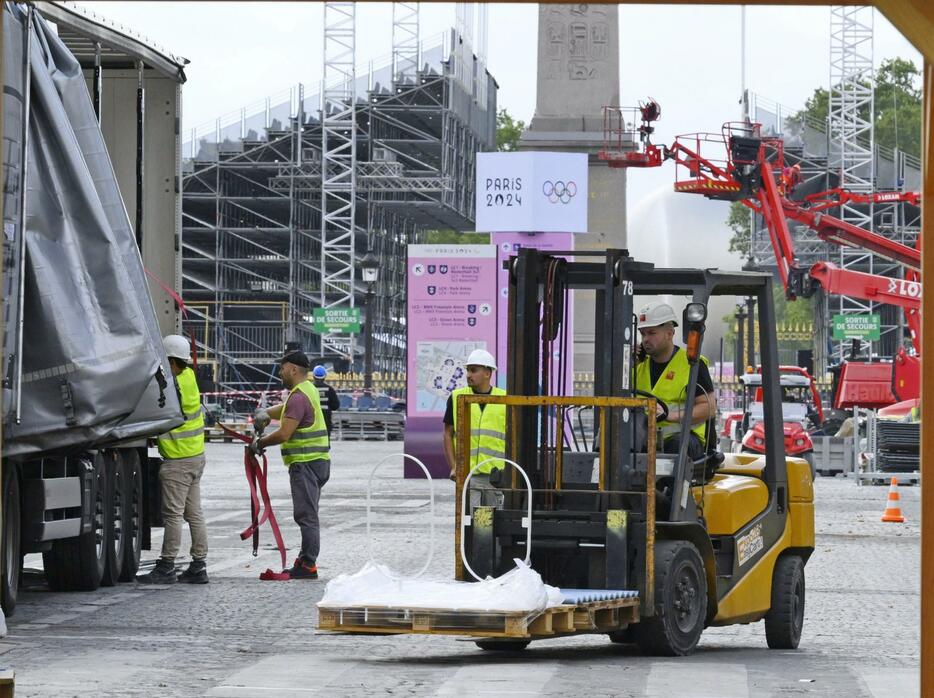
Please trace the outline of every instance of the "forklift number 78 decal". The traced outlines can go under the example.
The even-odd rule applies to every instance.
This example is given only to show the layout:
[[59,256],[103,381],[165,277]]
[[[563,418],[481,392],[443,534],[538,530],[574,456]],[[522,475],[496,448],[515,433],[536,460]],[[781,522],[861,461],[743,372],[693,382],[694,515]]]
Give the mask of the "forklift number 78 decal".
[[737,543],[738,565],[742,566],[764,548],[764,543],[762,533],[762,526],[760,522],[754,526],[744,535],[737,538]]

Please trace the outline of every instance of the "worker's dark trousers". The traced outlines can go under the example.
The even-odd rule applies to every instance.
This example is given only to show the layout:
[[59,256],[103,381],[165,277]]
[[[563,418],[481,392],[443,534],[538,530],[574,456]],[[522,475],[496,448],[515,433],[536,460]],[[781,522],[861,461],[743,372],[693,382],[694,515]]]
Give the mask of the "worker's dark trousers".
[[[690,432],[687,452],[688,456],[692,461],[696,461],[704,457],[705,453],[705,448],[699,437],[694,432]],[[681,434],[677,434],[665,440],[663,444],[662,452],[669,454],[676,454],[680,452],[681,438]]]
[[321,490],[328,480],[330,473],[330,460],[316,460],[291,464],[289,471],[294,519],[301,531],[301,557],[307,566],[315,565],[320,549],[319,502]]

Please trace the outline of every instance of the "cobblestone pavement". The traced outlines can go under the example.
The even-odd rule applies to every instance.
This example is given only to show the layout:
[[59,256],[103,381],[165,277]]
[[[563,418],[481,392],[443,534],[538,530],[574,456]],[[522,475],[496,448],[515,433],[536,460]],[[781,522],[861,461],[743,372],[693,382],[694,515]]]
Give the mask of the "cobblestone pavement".
[[[367,479],[378,460],[402,452],[401,443],[335,443],[331,478],[322,495],[323,528],[322,579],[315,582],[260,582],[257,573],[280,562],[266,527],[259,557],[253,558],[238,533],[248,524],[247,491],[242,471],[242,447],[232,444],[210,444],[203,493],[209,532],[209,586],[148,588],[129,583],[91,593],[50,593],[38,573],[30,572],[15,616],[8,619],[10,634],[0,642],[1,663],[17,671],[17,696],[215,696],[500,695],[754,697],[795,695],[885,698],[918,695],[919,633],[919,488],[900,487],[907,524],[881,524],[887,490],[837,478],[817,481],[817,549],[807,566],[807,600],[804,636],[799,651],[771,651],[766,648],[763,623],[706,630],[695,656],[678,659],[656,659],[597,635],[535,642],[523,653],[494,655],[479,651],[473,643],[440,636],[360,637],[318,633],[316,607],[328,578],[361,568],[372,549],[376,558],[401,570],[420,569],[425,559],[431,516],[427,483],[400,480],[397,458],[378,472],[371,546],[367,545],[365,510]],[[450,576],[453,566],[453,485],[436,482],[434,574]],[[291,514],[287,475],[277,453],[272,455],[270,489],[292,556],[299,539]],[[151,562],[157,555],[162,532],[154,531],[155,550],[143,554]],[[41,556],[28,556],[26,568],[41,566]]]

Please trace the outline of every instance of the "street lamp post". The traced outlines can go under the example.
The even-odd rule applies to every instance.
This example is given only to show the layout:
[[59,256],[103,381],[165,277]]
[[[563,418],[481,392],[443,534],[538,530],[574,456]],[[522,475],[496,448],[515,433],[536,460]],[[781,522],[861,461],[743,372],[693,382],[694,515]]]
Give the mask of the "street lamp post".
[[372,387],[373,361],[373,305],[374,289],[379,277],[379,263],[377,257],[368,251],[360,263],[362,279],[367,285],[365,299],[365,315],[364,356],[364,390],[369,391]]
[[[749,355],[747,366],[752,366],[754,371],[757,366],[755,344],[755,334],[756,330],[755,313],[756,298],[750,295],[746,300],[747,310],[747,325],[748,337],[747,350]],[[742,267],[743,271],[750,272],[756,272],[761,271],[754,257],[750,256],[746,263]]]
[[734,363],[734,377],[738,380],[745,370],[744,328],[744,322],[746,318],[745,306],[740,302],[736,307],[736,312],[735,317],[737,324],[737,330],[735,340]]

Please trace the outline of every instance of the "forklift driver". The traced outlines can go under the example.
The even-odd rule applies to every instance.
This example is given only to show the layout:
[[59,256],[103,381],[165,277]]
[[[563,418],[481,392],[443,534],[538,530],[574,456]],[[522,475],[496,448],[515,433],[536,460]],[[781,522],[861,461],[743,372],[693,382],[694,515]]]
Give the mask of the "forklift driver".
[[[642,339],[641,348],[645,356],[636,366],[636,389],[654,395],[668,405],[669,412],[666,418],[658,423],[662,438],[661,453],[678,453],[681,445],[681,421],[688,402],[685,396],[688,384],[690,365],[684,351],[673,342],[677,318],[671,306],[662,302],[652,302],[639,311],[637,327]],[[687,452],[689,458],[696,462],[705,456],[707,421],[717,412],[713,386],[706,359],[702,356],[698,366],[697,384],[691,407],[689,442]],[[663,417],[664,409],[658,404],[657,417]]]

